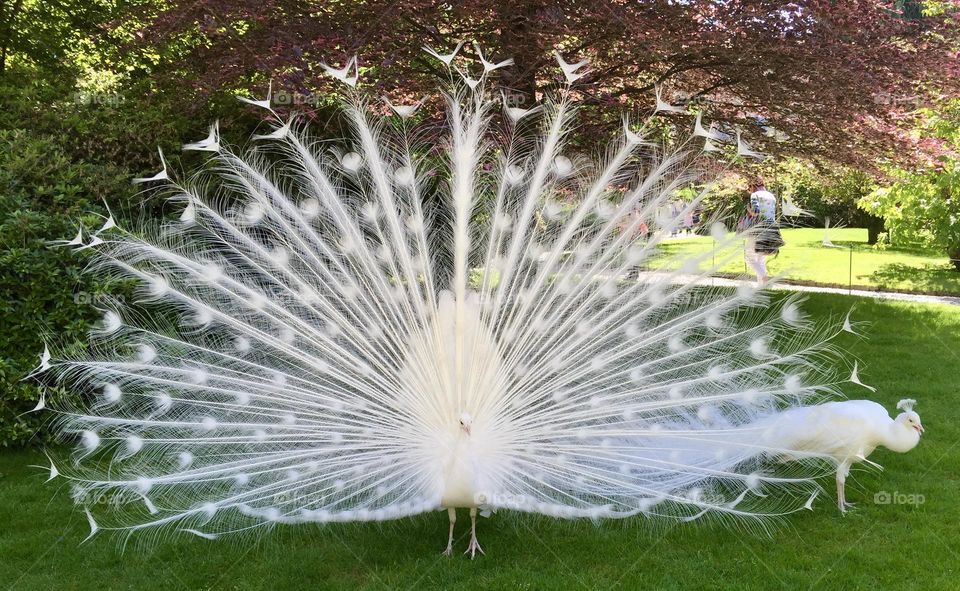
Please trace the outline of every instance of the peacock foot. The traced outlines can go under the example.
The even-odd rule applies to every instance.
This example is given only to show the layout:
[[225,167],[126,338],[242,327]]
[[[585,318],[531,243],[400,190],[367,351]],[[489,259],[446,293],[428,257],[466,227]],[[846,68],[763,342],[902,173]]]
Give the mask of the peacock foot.
[[475,536],[472,536],[467,549],[464,553],[465,554],[469,553],[472,560],[474,558],[477,551],[479,551],[481,555],[485,555],[485,553],[479,544]]

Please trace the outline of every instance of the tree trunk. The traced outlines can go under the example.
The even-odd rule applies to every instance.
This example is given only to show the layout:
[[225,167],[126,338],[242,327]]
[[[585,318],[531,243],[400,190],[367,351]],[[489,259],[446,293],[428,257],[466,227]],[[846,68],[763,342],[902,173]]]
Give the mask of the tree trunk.
[[923,2],[920,0],[904,0],[902,6],[901,13],[904,19],[908,20],[917,21],[921,20],[923,16]]
[[948,251],[948,256],[950,257],[951,263],[955,266],[955,271],[960,272],[960,245],[949,250]]
[[885,230],[885,223],[883,218],[869,214],[865,216],[868,233],[868,244],[875,245],[879,238],[879,234]]
[[503,71],[501,82],[507,89],[506,98],[514,107],[530,108],[536,104],[537,74],[546,49],[539,46],[540,38],[530,32],[536,29],[537,20],[543,7],[541,2],[516,2],[508,0],[501,4],[501,16],[506,24],[500,35],[500,44],[503,54],[514,59],[514,66]]

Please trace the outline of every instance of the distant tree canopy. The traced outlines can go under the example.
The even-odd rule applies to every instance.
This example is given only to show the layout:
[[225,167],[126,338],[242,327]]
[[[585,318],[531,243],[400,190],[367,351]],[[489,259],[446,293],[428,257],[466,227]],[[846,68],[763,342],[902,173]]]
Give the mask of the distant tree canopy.
[[[513,57],[517,65],[502,72],[501,82],[530,98],[557,81],[558,72],[552,53],[556,47],[567,59],[590,59],[590,73],[577,86],[588,104],[613,104],[625,109],[648,110],[657,83],[671,101],[702,104],[712,119],[740,124],[753,142],[769,152],[824,157],[849,164],[873,165],[877,156],[909,156],[914,147],[897,121],[918,105],[957,94],[960,69],[957,58],[959,1],[805,0],[789,3],[760,0],[615,2],[540,0],[467,0],[456,2],[369,0],[354,2],[321,2],[305,0],[173,0],[161,6],[148,3],[136,16],[144,25],[136,32],[136,46],[161,58],[150,69],[151,75],[184,84],[202,92],[243,87],[269,78],[285,89],[309,93],[331,89],[331,81],[323,78],[320,61],[339,65],[358,53],[365,87],[377,93],[415,97],[432,90],[444,68],[420,49],[425,43],[446,52],[460,40],[476,41],[495,58]],[[772,128],[788,139],[779,143],[769,137]],[[461,66],[477,74],[480,66],[464,61]],[[475,60],[475,53],[468,43],[463,54]]]
[[11,58],[15,57],[33,69],[48,72],[61,72],[75,65],[68,55],[93,34],[98,31],[113,17],[118,3],[110,0],[0,0],[0,75],[6,71]]
[[946,144],[952,148],[937,158],[933,166],[917,169],[896,168],[892,172],[892,183],[879,187],[859,200],[860,208],[884,218],[888,232],[887,240],[894,245],[916,245],[939,249],[948,255],[956,270],[960,272],[960,159],[956,155],[960,150],[960,101],[950,101],[937,110],[921,110],[922,122],[917,131],[922,138]]

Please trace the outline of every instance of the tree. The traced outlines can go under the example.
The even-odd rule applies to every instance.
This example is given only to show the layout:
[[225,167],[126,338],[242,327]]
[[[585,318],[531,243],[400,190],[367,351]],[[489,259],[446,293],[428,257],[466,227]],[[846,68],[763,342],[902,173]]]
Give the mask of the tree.
[[[460,39],[476,40],[496,57],[513,56],[517,66],[505,72],[503,83],[528,100],[557,81],[553,47],[571,59],[590,58],[590,73],[579,86],[588,104],[612,104],[649,113],[654,84],[662,85],[671,101],[705,105],[711,118],[741,125],[750,139],[768,151],[825,157],[871,167],[875,157],[907,142],[897,118],[937,92],[956,96],[959,70],[955,59],[958,0],[925,1],[921,15],[918,2],[804,0],[787,4],[765,0],[613,2],[542,0],[468,0],[452,3],[417,0],[340,2],[297,0],[173,0],[164,6],[136,14],[150,25],[138,32],[136,45],[148,52],[159,46],[169,59],[150,71],[156,76],[191,84],[201,93],[249,86],[253,80],[264,86],[269,77],[277,86],[309,94],[333,88],[318,66],[321,61],[339,64],[359,53],[368,91],[415,96],[433,90],[440,64],[427,58],[420,46],[426,43],[447,51]],[[780,143],[762,135],[774,128],[790,139]],[[935,90],[924,83],[936,79]]]
[[889,186],[879,188],[860,202],[863,208],[884,218],[888,229],[890,242],[897,244],[915,244],[939,249],[947,253],[956,269],[960,271],[960,189],[960,162],[951,158],[945,158],[941,169],[934,173],[922,174],[901,172],[896,182]]
[[795,223],[815,225],[822,225],[829,216],[831,224],[858,227],[868,227],[868,243],[875,244],[883,228],[883,219],[875,216],[858,207],[859,201],[873,190],[875,183],[873,178],[859,169],[814,162],[793,158],[786,158],[764,167],[764,176],[769,187],[779,195],[790,198],[795,205],[812,214],[812,218],[798,218]]
[[894,184],[879,188],[861,200],[860,205],[866,210],[884,218],[889,232],[888,238],[893,244],[918,245],[940,249],[948,255],[956,269],[960,272],[960,162],[956,158],[942,157],[942,165],[938,170],[924,173],[897,171]]
[[889,232],[888,239],[895,244],[914,244],[940,249],[948,254],[956,269],[960,272],[960,100],[954,100],[935,110],[925,109],[921,111],[921,121],[914,135],[919,143],[936,143],[944,153],[931,162],[922,162],[913,168],[896,168],[891,172],[892,182],[878,188],[860,200],[860,208],[884,218]]
[[0,75],[4,75],[13,57],[35,70],[58,73],[75,65],[67,56],[72,52],[77,51],[82,42],[101,29],[118,11],[120,2],[112,0],[0,0]]

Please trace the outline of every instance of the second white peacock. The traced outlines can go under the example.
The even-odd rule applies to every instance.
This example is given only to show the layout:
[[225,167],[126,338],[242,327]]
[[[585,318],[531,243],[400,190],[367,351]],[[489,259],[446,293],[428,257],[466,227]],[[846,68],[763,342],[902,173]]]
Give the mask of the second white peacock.
[[[501,118],[487,72],[446,93],[446,136],[437,140],[412,123],[413,108],[375,119],[370,104],[354,97],[344,108],[353,132],[337,142],[311,140],[305,128],[283,119],[241,156],[222,145],[216,125],[207,140],[187,147],[211,153],[204,173],[182,181],[165,171],[138,181],[159,184],[178,209],[175,219],[155,231],[129,232],[118,228],[92,234],[98,272],[133,281],[137,297],[106,311],[88,356],[57,355],[41,369],[81,392],[89,404],[55,410],[63,434],[80,442],[73,461],[56,461],[50,472],[68,479],[80,504],[104,496],[124,500],[88,516],[92,530],[187,532],[207,538],[290,523],[381,521],[446,509],[451,517],[446,553],[453,551],[455,509],[470,509],[470,555],[477,553],[476,515],[502,509],[566,518],[620,518],[641,515],[690,520],[710,513],[752,524],[811,505],[821,467],[810,461],[776,464],[782,445],[761,442],[758,421],[831,392],[831,334],[803,317],[796,299],[771,300],[747,285],[735,291],[712,289],[700,280],[727,260],[708,253],[668,261],[659,247],[701,203],[704,192],[666,216],[676,194],[698,176],[704,138],[691,138],[669,152],[627,123],[597,163],[567,147],[575,94],[566,86],[554,101]],[[719,252],[730,252],[739,239],[714,226]],[[636,273],[655,259],[665,271]],[[247,101],[269,110],[270,101]]]
[[863,462],[874,464],[866,458],[880,445],[894,452],[905,453],[916,447],[924,430],[920,417],[913,409],[916,401],[911,398],[898,401],[896,408],[903,411],[893,419],[879,403],[868,400],[848,400],[790,409],[771,418],[771,423],[764,438],[775,445],[787,448],[792,451],[780,457],[781,461],[802,458],[808,453],[831,456],[836,463],[837,506],[843,513],[853,505],[845,500],[845,482],[852,464]]

